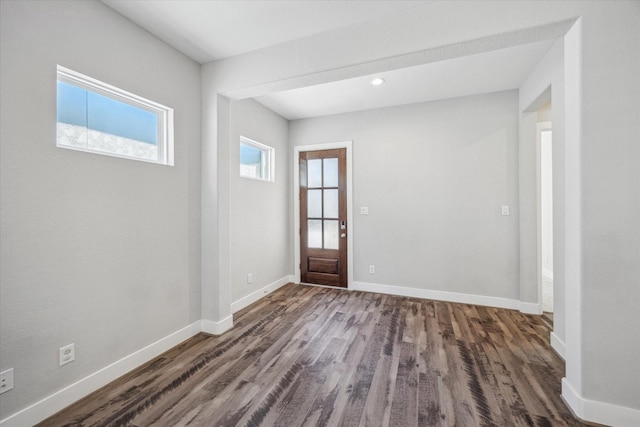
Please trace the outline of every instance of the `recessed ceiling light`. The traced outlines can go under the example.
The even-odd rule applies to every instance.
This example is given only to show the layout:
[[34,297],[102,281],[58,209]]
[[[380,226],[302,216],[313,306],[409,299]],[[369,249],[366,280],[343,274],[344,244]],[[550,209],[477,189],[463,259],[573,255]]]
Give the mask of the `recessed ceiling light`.
[[371,80],[370,83],[373,86],[379,86],[381,85],[386,81],[382,78],[378,77]]

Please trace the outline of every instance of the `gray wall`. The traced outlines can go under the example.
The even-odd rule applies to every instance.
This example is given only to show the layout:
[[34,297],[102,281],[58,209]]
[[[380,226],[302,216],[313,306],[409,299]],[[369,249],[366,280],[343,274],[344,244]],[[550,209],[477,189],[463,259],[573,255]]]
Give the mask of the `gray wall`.
[[[292,121],[290,125],[290,140],[293,145],[353,140],[354,264],[354,281],[514,299],[519,299],[518,276],[518,218],[517,203],[518,95],[516,90],[498,93],[311,119]],[[511,216],[501,216],[501,205],[510,205]],[[369,207],[369,216],[359,215],[360,206]],[[376,265],[376,274],[369,274],[368,265]]]
[[[200,66],[98,2],[1,1],[0,5],[1,27],[0,90],[1,96],[1,231],[0,370],[15,368],[15,388],[0,398],[2,418],[200,319],[199,292]],[[175,167],[164,166],[56,148],[56,63],[174,108],[175,112]],[[58,367],[58,347],[75,342],[77,359],[64,367]]]
[[[198,67],[98,2],[0,2],[1,131],[0,368],[16,367],[16,389],[0,398],[3,417],[200,317],[221,320],[230,312],[229,281],[221,263],[229,253],[229,182],[219,180],[216,172],[229,166],[229,158],[218,141],[229,141],[227,105],[219,94],[239,98],[414,65],[420,62],[476,53],[478,48],[501,48],[530,36],[532,42],[547,36],[538,27],[580,17],[579,50],[568,53],[579,58],[580,80],[570,73],[572,123],[580,122],[565,143],[579,149],[579,155],[564,159],[580,172],[571,176],[579,191],[565,198],[579,201],[563,208],[575,214],[575,232],[560,245],[575,252],[576,282],[566,284],[567,351],[567,374],[578,398],[591,407],[602,402],[640,410],[640,335],[633,333],[633,325],[640,325],[640,220],[640,79],[640,40],[637,23],[640,19],[640,3],[600,1],[532,2],[435,2],[378,20],[281,44],[202,67],[202,92],[198,84]],[[55,75],[56,62],[176,108],[176,166],[171,168],[55,149]],[[202,197],[203,229],[199,224],[199,95],[203,96]],[[57,347],[76,341],[78,361],[58,369]],[[386,208],[371,204],[365,189],[361,199],[356,192],[356,206],[367,202],[378,214]],[[198,267],[199,235],[202,239],[202,255],[208,264]],[[160,197],[147,191],[153,182],[164,190]],[[497,38],[473,45],[466,42],[498,34]],[[197,285],[199,269],[203,276],[202,299]],[[344,139],[327,133],[322,139]],[[556,273],[561,264],[555,251]],[[571,339],[578,328],[581,340]],[[218,148],[225,159],[220,165]],[[121,215],[134,211],[137,217]]]
[[[291,228],[290,223],[289,195],[291,186],[289,178],[289,166],[288,121],[253,100],[244,100],[231,102],[231,127],[229,147],[230,170],[230,225],[231,301],[235,302],[265,286],[292,274],[290,243]],[[239,177],[239,143],[241,135],[269,146],[275,149],[275,182],[267,182]],[[246,283],[248,273],[253,273],[253,284]]]
[[583,337],[584,395],[591,399],[615,403],[640,410],[640,334],[636,328],[640,323],[640,158],[640,42],[640,2],[616,2],[614,9],[609,2],[598,3],[604,9],[584,18],[582,64],[583,68],[581,169],[583,190],[582,199],[582,273]]
[[[528,37],[531,42],[548,38],[551,30],[539,27],[579,19],[578,25],[564,36],[572,48],[564,54],[571,67],[564,72],[569,113],[566,145],[579,154],[568,157],[554,156],[555,163],[571,165],[569,172],[563,176],[566,191],[554,191],[554,210],[564,213],[563,234],[554,236],[554,268],[561,277],[571,277],[571,282],[564,283],[564,319],[567,324],[567,376],[574,398],[572,408],[585,414],[582,408],[600,408],[600,404],[610,403],[622,408],[640,409],[640,336],[630,336],[625,325],[640,325],[640,265],[637,261],[640,253],[640,181],[639,110],[640,40],[637,23],[640,18],[640,4],[636,1],[604,1],[524,2],[483,1],[479,2],[435,2],[381,19],[285,43],[205,65],[202,70],[204,91],[203,108],[207,117],[220,117],[215,93],[241,98],[363,75],[376,74],[390,69],[478,52],[468,40],[481,40],[483,48],[501,48]],[[202,150],[215,151],[218,145],[217,136],[228,124],[220,120],[205,127]],[[216,192],[203,193],[203,218],[216,219]],[[203,271],[203,290],[224,297],[224,287],[217,287],[213,275]],[[203,162],[203,173],[210,178],[217,167],[211,157]],[[215,230],[202,230],[203,243],[216,241]],[[554,110],[563,110],[554,97]],[[567,204],[555,203],[558,198],[566,198]],[[211,256],[222,258],[222,254],[211,251]],[[574,329],[578,329],[579,339],[574,339]],[[536,288],[525,286],[521,291]]]

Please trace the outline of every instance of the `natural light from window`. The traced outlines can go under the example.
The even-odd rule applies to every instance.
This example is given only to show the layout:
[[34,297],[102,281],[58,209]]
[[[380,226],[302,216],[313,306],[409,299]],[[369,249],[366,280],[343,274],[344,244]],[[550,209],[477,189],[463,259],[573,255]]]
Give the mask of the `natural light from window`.
[[275,181],[274,171],[275,157],[274,149],[265,145],[245,137],[241,136],[240,141],[240,176],[243,177],[266,181]]
[[173,164],[172,124],[173,110],[58,65],[57,84],[57,147],[72,149],[169,165]]

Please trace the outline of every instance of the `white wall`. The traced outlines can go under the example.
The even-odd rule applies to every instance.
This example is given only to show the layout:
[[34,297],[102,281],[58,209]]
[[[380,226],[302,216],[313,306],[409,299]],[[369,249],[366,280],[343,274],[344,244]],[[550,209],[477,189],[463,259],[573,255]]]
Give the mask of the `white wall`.
[[[98,2],[2,1],[0,5],[1,181],[0,370],[15,368],[15,388],[0,397],[1,419],[200,319],[199,256],[200,169],[199,162],[200,124],[200,66]],[[164,166],[56,148],[56,63],[65,66],[175,109],[175,167]],[[59,368],[58,348],[75,342],[76,361]]]
[[[229,145],[230,159],[230,230],[232,237],[230,245],[231,299],[235,303],[271,284],[292,275],[292,255],[290,249],[291,222],[289,204],[289,175],[290,157],[288,139],[288,121],[253,100],[244,100],[231,102],[231,128]],[[275,182],[267,182],[239,177],[239,143],[241,135],[269,146],[275,149]],[[253,276],[253,284],[247,284],[247,276],[250,272]]]
[[[517,90],[499,93],[295,121],[290,122],[290,140],[293,146],[348,140],[353,140],[354,176],[354,263],[354,281],[394,286],[514,299],[518,298],[517,146],[518,137]],[[511,216],[501,216],[501,205],[511,205]],[[369,208],[369,215],[358,215],[361,205]],[[369,274],[369,265],[376,265],[376,274]]]

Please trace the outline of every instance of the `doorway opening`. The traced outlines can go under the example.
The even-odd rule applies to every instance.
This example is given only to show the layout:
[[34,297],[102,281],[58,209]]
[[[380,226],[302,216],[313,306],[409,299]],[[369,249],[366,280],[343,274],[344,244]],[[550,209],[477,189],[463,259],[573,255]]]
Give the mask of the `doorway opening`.
[[[553,303],[553,220],[553,180],[552,137],[552,121],[538,121],[537,129],[538,173],[539,202],[538,206],[539,224],[539,248],[540,269],[539,273],[540,281],[540,302],[544,318],[552,327],[554,310]],[[545,108],[550,109],[550,102]],[[538,115],[541,115],[539,110]]]

